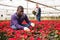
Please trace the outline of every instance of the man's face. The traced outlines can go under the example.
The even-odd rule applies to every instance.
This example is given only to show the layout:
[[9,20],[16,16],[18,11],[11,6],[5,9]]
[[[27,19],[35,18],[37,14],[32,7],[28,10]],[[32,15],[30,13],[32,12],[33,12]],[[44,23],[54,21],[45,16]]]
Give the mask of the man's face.
[[19,16],[22,16],[24,11],[24,9],[19,9],[17,12]]

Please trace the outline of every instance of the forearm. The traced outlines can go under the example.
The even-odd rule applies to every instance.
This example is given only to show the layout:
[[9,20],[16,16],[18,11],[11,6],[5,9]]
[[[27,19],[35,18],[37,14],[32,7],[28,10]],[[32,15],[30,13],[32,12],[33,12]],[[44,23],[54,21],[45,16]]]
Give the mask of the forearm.
[[16,27],[20,29],[24,29],[24,27],[18,24],[15,24]]

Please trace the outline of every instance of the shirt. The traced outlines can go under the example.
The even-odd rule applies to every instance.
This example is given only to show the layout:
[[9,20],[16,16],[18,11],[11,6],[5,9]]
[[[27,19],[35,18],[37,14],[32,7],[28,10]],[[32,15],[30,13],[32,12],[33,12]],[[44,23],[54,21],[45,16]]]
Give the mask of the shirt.
[[35,8],[36,16],[39,15],[41,15],[41,8]]
[[25,28],[22,26],[21,25],[24,20],[30,25],[30,22],[26,14],[24,14],[20,17],[17,16],[17,13],[16,13],[12,15],[11,18],[11,26],[14,25],[18,28],[23,28],[21,29]]

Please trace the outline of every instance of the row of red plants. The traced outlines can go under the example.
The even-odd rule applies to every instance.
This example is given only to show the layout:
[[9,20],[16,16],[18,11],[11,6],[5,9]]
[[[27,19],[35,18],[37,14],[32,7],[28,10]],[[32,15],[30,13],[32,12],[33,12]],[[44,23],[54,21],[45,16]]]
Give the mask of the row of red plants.
[[[30,27],[30,31],[26,32],[28,31],[20,30],[14,30],[11,28],[10,27],[10,21],[0,21],[0,40],[60,40],[60,21],[58,20],[42,20],[41,22],[33,21],[35,20],[31,21],[31,22],[35,23],[35,27]],[[25,22],[22,23],[25,24]]]

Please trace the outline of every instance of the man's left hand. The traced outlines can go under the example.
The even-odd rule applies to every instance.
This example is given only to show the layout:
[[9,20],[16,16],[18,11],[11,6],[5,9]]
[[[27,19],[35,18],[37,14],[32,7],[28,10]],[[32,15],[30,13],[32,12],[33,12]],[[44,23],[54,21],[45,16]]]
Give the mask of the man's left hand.
[[30,26],[35,27],[35,24],[33,23],[30,24],[32,25]]

